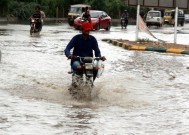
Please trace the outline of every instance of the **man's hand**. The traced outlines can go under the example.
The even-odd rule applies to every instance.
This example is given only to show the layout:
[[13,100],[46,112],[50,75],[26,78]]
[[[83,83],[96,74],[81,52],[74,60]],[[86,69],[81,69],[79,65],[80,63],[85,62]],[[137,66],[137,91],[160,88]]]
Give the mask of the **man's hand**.
[[104,57],[103,55],[101,58],[102,61],[105,61],[106,59],[105,55]]
[[68,58],[68,59],[72,59],[73,57],[73,55],[69,55]]

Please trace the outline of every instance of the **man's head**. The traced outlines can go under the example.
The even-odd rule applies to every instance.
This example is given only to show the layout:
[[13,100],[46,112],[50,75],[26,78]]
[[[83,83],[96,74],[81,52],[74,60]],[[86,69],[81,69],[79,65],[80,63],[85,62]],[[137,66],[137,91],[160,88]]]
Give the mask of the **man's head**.
[[82,30],[83,36],[88,36],[89,34],[89,32],[91,29],[92,28],[90,23],[86,22],[85,21],[82,25]]
[[39,5],[38,4],[35,8],[36,11],[40,11],[41,9]]
[[124,10],[125,14],[127,11],[128,10]]
[[85,9],[86,11],[90,9],[89,8],[87,5]]
[[91,29],[92,28],[90,23],[86,22],[82,23],[82,31],[90,31]]

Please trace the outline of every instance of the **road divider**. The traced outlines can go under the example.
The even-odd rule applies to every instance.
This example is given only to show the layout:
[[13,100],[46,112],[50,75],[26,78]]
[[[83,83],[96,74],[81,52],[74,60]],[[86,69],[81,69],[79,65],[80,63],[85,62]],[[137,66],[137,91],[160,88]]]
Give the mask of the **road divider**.
[[140,45],[137,45],[129,43],[129,41],[128,40],[124,41],[126,40],[122,41],[113,39],[105,39],[101,40],[109,43],[110,43],[115,46],[121,47],[127,50],[131,50],[146,51],[152,51],[164,53],[169,53],[184,54],[189,55],[189,50],[178,49],[172,48],[170,48],[166,49],[168,48],[153,47],[148,47]]

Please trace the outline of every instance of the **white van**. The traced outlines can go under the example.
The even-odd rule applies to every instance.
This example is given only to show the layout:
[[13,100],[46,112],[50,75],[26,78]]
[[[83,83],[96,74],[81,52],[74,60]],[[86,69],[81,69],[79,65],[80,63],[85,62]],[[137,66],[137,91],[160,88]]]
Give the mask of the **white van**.
[[151,11],[148,11],[146,18],[146,25],[149,26],[155,26],[162,27],[163,21],[163,20],[162,16],[161,11],[149,10]]

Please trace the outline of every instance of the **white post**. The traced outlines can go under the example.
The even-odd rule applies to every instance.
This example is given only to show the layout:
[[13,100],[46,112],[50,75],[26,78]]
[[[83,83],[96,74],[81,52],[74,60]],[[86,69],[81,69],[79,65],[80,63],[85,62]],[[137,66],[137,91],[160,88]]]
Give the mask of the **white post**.
[[[175,16],[175,22],[174,35],[174,42],[176,45],[177,41],[177,31],[178,17],[178,4],[176,3]],[[176,0],[176,2],[177,2],[177,1]]]
[[138,1],[137,10],[137,14],[136,19],[137,17],[136,22],[136,36],[135,40],[137,41],[138,40],[139,30],[138,31],[139,25],[138,27],[139,23],[139,19],[140,7],[139,0]]
[[0,51],[0,63],[1,61],[1,49]]

